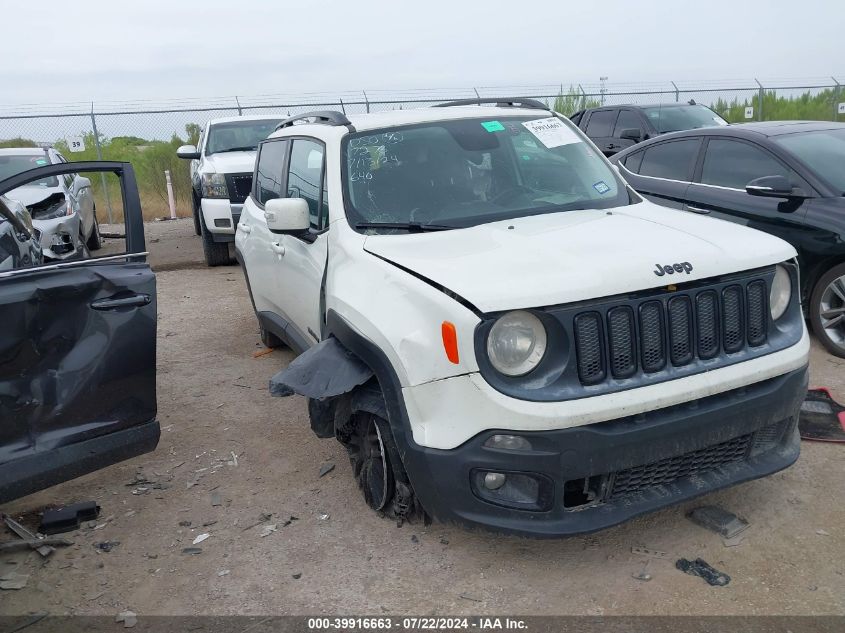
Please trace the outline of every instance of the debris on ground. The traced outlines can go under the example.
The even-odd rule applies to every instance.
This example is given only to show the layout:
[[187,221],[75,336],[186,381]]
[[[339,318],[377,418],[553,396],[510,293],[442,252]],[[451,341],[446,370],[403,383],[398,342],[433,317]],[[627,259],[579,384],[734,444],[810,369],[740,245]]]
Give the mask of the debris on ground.
[[196,537],[193,541],[192,545],[196,545],[204,541],[210,537],[210,533],[204,533],[196,536]]
[[230,570],[229,569],[225,569],[217,572],[217,576],[220,577],[222,577],[230,574]]
[[825,530],[821,529],[817,529],[815,533],[818,535],[824,536],[828,536],[831,534]]
[[100,513],[101,508],[93,501],[88,501],[68,505],[63,507],[44,510],[39,530],[42,534],[51,535],[73,531],[79,528],[82,522],[96,520]]
[[181,527],[189,527],[192,525],[192,521],[188,520],[183,520],[178,523],[178,525]]
[[737,547],[743,543],[746,535],[743,533],[736,536],[729,538],[722,537],[722,542],[725,547]]
[[321,465],[319,472],[319,477],[322,477],[331,472],[335,469],[335,464],[332,462],[326,462]]
[[105,552],[109,552],[116,547],[120,545],[120,541],[105,541],[101,542],[97,542],[93,544],[95,548],[99,551]]
[[18,590],[26,587],[29,578],[29,574],[21,574],[14,572],[8,572],[0,577],[0,589],[5,590]]
[[725,586],[729,584],[731,577],[724,573],[717,570],[702,559],[698,558],[693,561],[683,558],[676,561],[676,568],[687,574],[700,577],[706,581],[710,586]]
[[227,461],[227,465],[232,466],[238,466],[238,457],[233,451],[230,452],[231,458],[231,460]]
[[[2,515],[5,523],[9,529],[22,539],[29,541],[40,541],[35,534],[16,521],[6,515]],[[30,547],[35,550],[43,557],[47,557],[55,551],[53,547],[41,544],[31,544]]]
[[667,552],[659,550],[643,547],[636,546],[631,548],[632,554],[643,556],[650,558],[661,559],[668,559],[671,557]]
[[4,542],[0,543],[0,552],[8,552],[36,547],[49,546],[53,547],[62,546],[73,546],[74,542],[61,538],[47,538],[43,539],[26,539],[15,541]]
[[464,594],[459,594],[459,598],[466,600],[480,603],[484,601],[483,600]]
[[441,537],[439,542],[443,545],[448,545],[449,543],[448,539],[444,538],[446,537]]
[[318,518],[318,520],[324,521],[330,519],[329,514],[325,513],[320,513],[317,518]]
[[632,574],[632,578],[642,581],[649,581],[653,578],[650,574],[643,570],[642,571],[636,572]]
[[262,512],[259,516],[258,520],[250,525],[243,528],[243,531],[247,531],[270,520],[274,514]]
[[223,502],[221,494],[217,491],[213,491],[211,494],[211,506],[216,507],[221,506]]
[[193,555],[197,555],[201,553],[202,552],[202,548],[196,547],[186,547],[182,549],[182,553],[184,554]]
[[127,610],[120,613],[115,617],[115,622],[118,623],[122,622],[124,624],[124,628],[130,628],[134,627],[137,623],[137,617],[135,613]]
[[292,578],[297,580],[301,578],[302,574],[301,572],[297,572],[297,573],[292,574]]
[[704,528],[716,533],[727,539],[732,539],[747,529],[749,526],[748,522],[738,517],[732,513],[716,506],[710,505],[708,506],[702,506],[694,509],[687,515],[690,520]]
[[418,537],[415,534],[411,536],[411,539],[412,543],[418,544],[420,542]]
[[809,390],[800,408],[798,428],[801,438],[805,440],[832,442],[838,443],[845,442],[845,408],[834,399],[826,387],[821,387]]
[[277,524],[271,524],[263,527],[263,528],[260,534],[261,537],[265,537],[277,531]]
[[262,350],[257,350],[252,354],[253,358],[258,358],[272,353],[275,350],[272,348],[266,348]]

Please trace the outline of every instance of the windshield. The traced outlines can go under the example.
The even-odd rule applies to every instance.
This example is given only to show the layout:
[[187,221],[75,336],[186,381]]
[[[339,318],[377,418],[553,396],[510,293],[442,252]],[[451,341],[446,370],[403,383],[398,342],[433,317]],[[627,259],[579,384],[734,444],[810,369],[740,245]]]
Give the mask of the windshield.
[[[46,155],[42,152],[32,154],[22,155],[16,154],[12,155],[8,154],[0,154],[0,180],[14,176],[23,172],[50,164]],[[56,187],[59,185],[57,177],[50,177],[26,184],[29,186]]]
[[772,137],[775,142],[790,152],[807,165],[819,177],[835,189],[839,195],[845,195],[845,128],[839,128],[805,133],[797,133]]
[[210,126],[208,139],[205,151],[206,155],[223,152],[234,151],[245,151],[256,150],[258,143],[266,138],[273,132],[282,119],[277,120],[264,120],[242,121],[215,124]]
[[629,199],[623,183],[615,176],[610,166],[574,130],[571,124],[554,117],[508,117],[495,120],[477,118],[447,121],[352,134],[344,138],[344,183],[351,225],[408,223],[456,228],[522,216],[590,208],[606,208],[628,204]]
[[726,126],[728,122],[711,109],[701,105],[676,106],[672,105],[663,107],[647,107],[642,109],[652,124],[659,133],[665,133],[714,126]]

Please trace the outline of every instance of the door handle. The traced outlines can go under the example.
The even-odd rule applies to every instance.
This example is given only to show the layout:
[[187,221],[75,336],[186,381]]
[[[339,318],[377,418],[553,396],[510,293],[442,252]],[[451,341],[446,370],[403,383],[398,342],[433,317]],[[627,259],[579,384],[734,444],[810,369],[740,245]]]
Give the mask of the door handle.
[[686,209],[689,211],[694,213],[706,215],[711,213],[711,210],[692,206],[688,205],[686,205]]
[[151,303],[151,299],[150,295],[137,294],[127,297],[102,299],[96,300],[90,304],[91,308],[98,310],[109,310],[130,307],[140,307],[145,306]]
[[285,252],[285,247],[278,242],[273,242],[275,243],[271,243],[271,250],[276,254],[280,256],[284,256]]
[[251,227],[245,223],[239,222],[237,226],[237,228],[245,233],[250,233],[251,231]]

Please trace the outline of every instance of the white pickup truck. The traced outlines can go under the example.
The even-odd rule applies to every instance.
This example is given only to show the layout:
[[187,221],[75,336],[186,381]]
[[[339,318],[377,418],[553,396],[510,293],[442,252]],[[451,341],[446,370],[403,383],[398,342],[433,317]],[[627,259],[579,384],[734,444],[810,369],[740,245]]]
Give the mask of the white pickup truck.
[[242,116],[210,120],[205,126],[196,145],[184,145],[178,148],[177,155],[181,158],[191,160],[192,208],[196,234],[202,236],[205,259],[209,267],[231,263],[229,246],[234,240],[235,229],[243,203],[251,190],[257,144],[273,131],[280,121],[279,116]]
[[655,509],[786,468],[799,457],[797,417],[806,390],[809,341],[800,309],[795,248],[776,237],[738,225],[660,207],[639,197],[578,127],[536,101],[503,99],[489,107],[457,102],[434,108],[346,116],[339,112],[316,112],[287,120],[260,146],[254,186],[239,219],[235,255],[242,263],[264,341],[271,346],[284,342],[302,354],[269,382],[272,395],[307,395],[312,428],[319,437],[337,437],[347,448],[367,505],[390,516],[424,513],[437,519],[523,534],[552,536],[599,529]]

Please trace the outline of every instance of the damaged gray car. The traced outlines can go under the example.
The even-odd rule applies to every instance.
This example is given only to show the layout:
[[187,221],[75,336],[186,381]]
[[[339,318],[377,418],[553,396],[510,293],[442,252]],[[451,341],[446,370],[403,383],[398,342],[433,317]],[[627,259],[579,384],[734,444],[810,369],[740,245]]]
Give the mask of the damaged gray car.
[[[0,181],[0,196],[74,176],[78,171],[104,173],[120,181],[125,222],[125,249],[117,254],[60,261],[33,263],[20,254],[23,242],[18,240],[10,268],[0,271],[0,490],[0,504],[155,449],[161,432],[156,417],[156,282],[146,258],[142,214],[134,172],[128,163],[98,161],[38,166]],[[1,215],[22,236],[26,227],[11,212]]]
[[34,230],[31,218],[27,209],[21,203],[0,195],[0,272],[23,268],[27,268],[41,264],[43,260],[40,244]]
[[[90,180],[74,172],[50,177],[31,182],[8,193],[8,197],[18,201],[28,209],[42,249],[45,260],[62,260],[85,257],[92,251],[100,249],[102,244]],[[7,178],[35,168],[50,165],[68,164],[66,159],[53,148],[0,148],[0,179]]]

